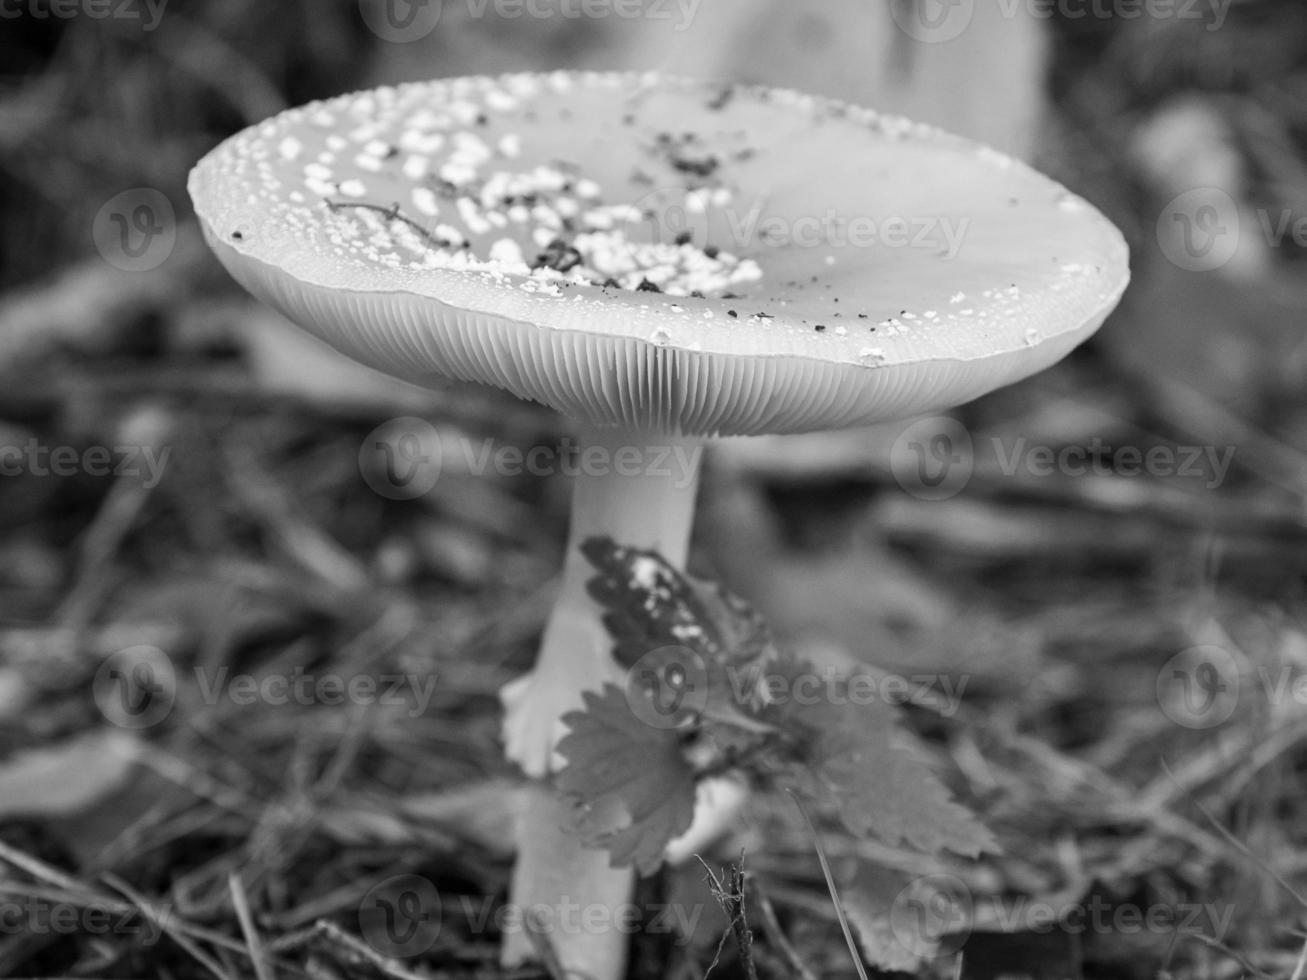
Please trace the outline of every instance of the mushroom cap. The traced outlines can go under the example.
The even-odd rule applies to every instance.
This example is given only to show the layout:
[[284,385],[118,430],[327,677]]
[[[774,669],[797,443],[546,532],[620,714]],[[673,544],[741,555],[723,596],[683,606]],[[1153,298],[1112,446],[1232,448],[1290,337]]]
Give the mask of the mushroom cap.
[[1129,279],[1127,248],[1118,230],[1083,199],[1006,155],[923,125],[796,92],[635,74],[561,73],[442,80],[351,94],[284,112],[225,141],[196,165],[188,185],[208,241],[233,276],[253,293],[348,356],[411,382],[456,379],[494,385],[592,424],[692,435],[804,432],[878,422],[957,405],[1048,367],[1093,333],[1118,301]]

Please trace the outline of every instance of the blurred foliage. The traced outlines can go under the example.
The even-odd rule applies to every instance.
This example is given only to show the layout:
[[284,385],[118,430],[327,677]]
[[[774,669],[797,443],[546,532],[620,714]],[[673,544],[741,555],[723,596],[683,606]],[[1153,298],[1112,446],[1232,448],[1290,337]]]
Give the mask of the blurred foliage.
[[366,32],[352,3],[281,0],[275,4],[246,0],[169,6],[154,30],[145,31],[137,19],[77,17],[6,20],[0,38],[0,209],[0,288],[41,276],[90,251],[88,228],[98,206],[118,191],[139,186],[157,187],[177,203],[185,200],[184,182],[191,164],[220,138],[290,105],[340,92],[356,79],[369,50]]

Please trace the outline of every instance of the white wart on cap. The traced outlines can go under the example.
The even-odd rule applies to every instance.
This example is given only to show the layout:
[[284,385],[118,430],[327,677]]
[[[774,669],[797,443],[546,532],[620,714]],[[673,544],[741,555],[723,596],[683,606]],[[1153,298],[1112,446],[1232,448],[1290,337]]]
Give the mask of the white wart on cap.
[[354,359],[418,383],[441,377],[495,385],[589,423],[692,435],[790,433],[876,422],[958,404],[1048,367],[1096,330],[1128,284],[1127,249],[1118,231],[1080,197],[1004,155],[924,126],[792,92],[626,74],[558,74],[453,79],[364,92],[294,109],[234,136],[205,157],[191,174],[190,191],[212,247],[242,285]]

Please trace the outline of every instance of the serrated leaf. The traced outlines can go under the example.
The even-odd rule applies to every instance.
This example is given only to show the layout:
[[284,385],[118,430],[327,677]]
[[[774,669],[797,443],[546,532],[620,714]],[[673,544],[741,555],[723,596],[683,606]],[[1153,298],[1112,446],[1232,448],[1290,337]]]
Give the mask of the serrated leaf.
[[766,664],[777,656],[764,620],[741,599],[715,585],[686,576],[653,551],[620,546],[607,538],[588,538],[581,550],[599,572],[587,584],[590,595],[606,610],[603,622],[615,641],[614,658],[625,667],[641,669],[634,682],[653,686],[644,693],[660,700],[675,700],[679,679],[661,673],[668,666],[697,688],[687,700],[686,715],[709,714],[719,721],[752,727],[744,714],[755,711],[763,704],[756,682]]
[[623,689],[609,683],[601,693],[585,692],[584,710],[570,712],[562,718],[570,730],[557,747],[569,763],[556,778],[557,789],[578,801],[576,828],[588,845],[609,848],[614,867],[633,863],[641,874],[650,874],[661,865],[667,844],[688,830],[694,815],[695,773],[683,755],[677,732],[651,727],[635,715]]
[[[588,806],[579,823],[591,841],[613,848],[615,861],[635,860],[643,870],[657,866],[663,846],[690,824],[695,776],[735,765],[836,810],[852,833],[932,853],[946,849],[968,856],[998,849],[988,830],[951,798],[943,784],[909,748],[896,724],[897,709],[882,698],[850,698],[848,679],[778,654],[763,621],[747,604],[719,588],[691,580],[655,552],[621,546],[606,538],[591,538],[581,548],[598,573],[588,584],[589,594],[605,609],[604,622],[616,642],[615,657],[633,671],[626,692],[614,687],[601,697],[586,695],[587,711],[569,715],[574,740],[559,747],[569,759],[567,783]],[[793,694],[814,678],[827,690],[815,698],[771,697],[772,689]],[[692,766],[684,749],[693,740],[700,750]],[[641,721],[635,707],[659,709]]]
[[761,617],[739,598],[713,584],[694,580],[670,564],[656,551],[621,546],[610,539],[601,537],[585,540],[580,549],[598,572],[587,584],[589,595],[605,609],[604,623],[615,640],[617,661],[629,667],[651,650],[670,645],[681,645],[722,666],[751,662],[773,653],[771,636]]
[[[852,697],[847,680],[820,673],[812,664],[784,659],[771,667],[790,695],[762,712],[765,719],[798,738],[791,746],[791,757],[783,763],[780,776],[789,787],[818,801],[834,805],[847,828],[858,836],[873,836],[891,846],[905,844],[929,854],[946,849],[968,857],[999,850],[991,833],[964,807],[954,802],[942,782],[907,746],[897,725],[897,710],[880,697]],[[801,699],[795,696],[815,676],[826,686],[823,696]]]
[[586,583],[590,596],[606,610],[602,621],[615,641],[615,657],[624,666],[629,667],[650,651],[664,646],[681,645],[707,658],[720,659],[723,649],[720,635],[694,585],[657,553],[619,545],[607,538],[590,538],[580,548],[598,573]]

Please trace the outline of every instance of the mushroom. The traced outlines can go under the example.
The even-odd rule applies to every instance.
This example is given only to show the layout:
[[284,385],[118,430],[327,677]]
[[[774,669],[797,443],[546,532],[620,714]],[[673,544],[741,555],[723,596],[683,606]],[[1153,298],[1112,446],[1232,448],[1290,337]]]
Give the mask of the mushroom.
[[[564,832],[569,806],[548,791],[562,714],[582,706],[581,694],[619,676],[578,544],[594,535],[657,551],[678,567],[687,559],[701,444],[711,437],[827,431],[952,407],[1050,366],[1095,332],[1128,283],[1127,250],[1117,229],[1083,200],[1006,155],[912,122],[801,94],[639,74],[560,73],[444,80],[362,92],[287,111],[226,141],[196,165],[189,187],[211,247],[239,283],[341,352],[397,377],[420,383],[449,378],[491,385],[555,408],[579,424],[579,442],[599,465],[579,468],[562,584],[533,671],[504,689],[506,754],[538,782],[521,827],[512,901],[517,909],[578,903],[616,910],[632,895],[633,875]],[[562,969],[604,980],[622,975],[626,954],[622,929],[559,928],[552,938]],[[531,958],[533,948],[521,929],[506,938],[505,963]],[[691,831],[703,837],[721,823],[721,812]]]

